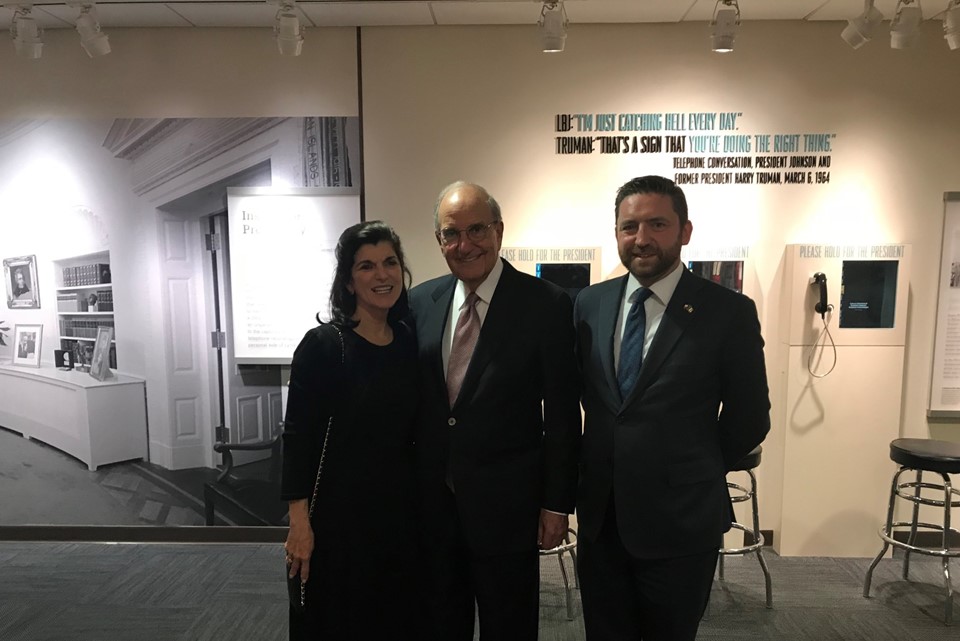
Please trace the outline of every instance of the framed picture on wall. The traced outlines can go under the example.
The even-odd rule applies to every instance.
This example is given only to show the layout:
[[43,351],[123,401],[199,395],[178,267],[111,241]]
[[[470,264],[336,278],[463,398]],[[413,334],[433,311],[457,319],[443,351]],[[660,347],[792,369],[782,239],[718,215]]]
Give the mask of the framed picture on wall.
[[14,355],[13,364],[18,365],[36,367],[40,366],[41,343],[42,337],[42,324],[15,324],[14,343]]
[[97,330],[97,335],[90,364],[90,375],[98,380],[102,381],[110,378],[111,372],[109,368],[110,358],[109,358],[111,343],[113,339],[114,329],[111,327],[99,326]]
[[39,288],[35,255],[26,256],[3,259],[4,275],[8,308],[14,309],[31,308],[40,308]]

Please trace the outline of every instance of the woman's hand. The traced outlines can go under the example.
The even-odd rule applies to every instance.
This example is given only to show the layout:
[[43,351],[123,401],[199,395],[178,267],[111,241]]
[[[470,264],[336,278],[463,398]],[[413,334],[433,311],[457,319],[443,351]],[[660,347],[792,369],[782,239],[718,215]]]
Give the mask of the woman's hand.
[[302,583],[306,583],[309,577],[310,561],[314,545],[314,536],[310,524],[306,499],[289,502],[289,516],[290,526],[287,539],[284,545],[289,573],[289,578],[294,578],[299,571]]

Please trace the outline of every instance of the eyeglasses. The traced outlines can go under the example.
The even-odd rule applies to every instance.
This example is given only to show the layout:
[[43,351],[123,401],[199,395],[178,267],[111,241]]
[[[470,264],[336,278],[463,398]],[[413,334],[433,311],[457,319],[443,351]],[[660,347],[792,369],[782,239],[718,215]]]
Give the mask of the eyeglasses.
[[484,240],[487,236],[490,228],[498,222],[500,222],[495,220],[487,224],[478,223],[471,225],[464,229],[460,230],[453,228],[444,228],[436,232],[436,236],[439,242],[445,246],[451,246],[457,244],[460,240],[461,234],[465,233],[468,239],[472,242],[479,242]]

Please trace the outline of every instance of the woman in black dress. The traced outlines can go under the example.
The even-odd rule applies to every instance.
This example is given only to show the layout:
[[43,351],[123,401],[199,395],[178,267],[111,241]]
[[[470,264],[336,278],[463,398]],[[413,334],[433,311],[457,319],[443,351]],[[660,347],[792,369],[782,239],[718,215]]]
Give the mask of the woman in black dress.
[[[375,221],[357,224],[344,231],[336,249],[337,266],[330,297],[332,321],[308,331],[293,355],[283,442],[282,498],[289,502],[290,529],[285,546],[290,575],[305,581],[305,609],[290,608],[290,639],[335,640],[412,639],[415,606],[415,498],[413,456],[413,423],[418,401],[415,336],[401,321],[407,314],[407,287],[410,277],[396,233],[384,223]],[[316,476],[325,438],[327,443],[319,483]],[[316,482],[316,504],[311,518],[307,513]]]

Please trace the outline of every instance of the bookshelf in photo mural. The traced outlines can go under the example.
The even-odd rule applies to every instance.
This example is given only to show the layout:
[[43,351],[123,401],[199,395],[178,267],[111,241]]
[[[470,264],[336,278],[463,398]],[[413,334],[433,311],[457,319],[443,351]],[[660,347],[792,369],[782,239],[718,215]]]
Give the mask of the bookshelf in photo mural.
[[[88,364],[96,339],[98,327],[105,326],[114,328],[114,338],[117,334],[114,322],[113,291],[110,264],[109,250],[90,254],[66,258],[54,262],[57,285],[57,311],[60,341],[60,349],[72,351],[75,364]],[[109,359],[111,369],[117,369],[117,359],[114,340],[111,345]]]

